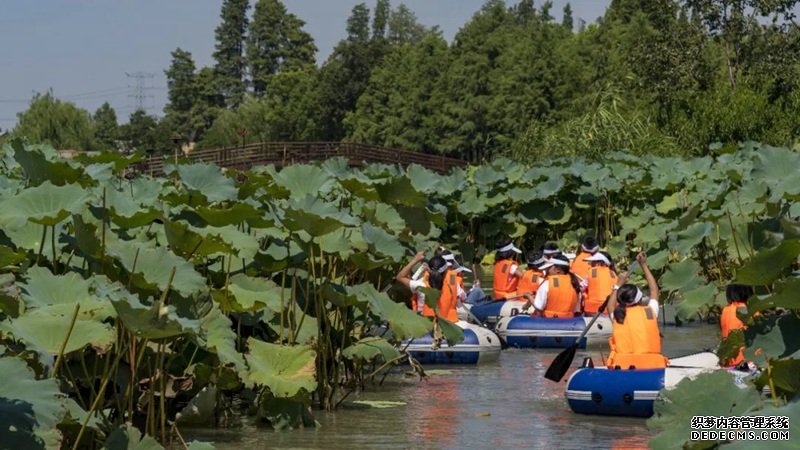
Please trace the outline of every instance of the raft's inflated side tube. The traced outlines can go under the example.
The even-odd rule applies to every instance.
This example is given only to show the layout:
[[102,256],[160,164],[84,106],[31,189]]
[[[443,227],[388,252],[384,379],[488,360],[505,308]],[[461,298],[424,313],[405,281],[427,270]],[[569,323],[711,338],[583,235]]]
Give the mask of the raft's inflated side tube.
[[493,325],[502,317],[510,317],[520,312],[525,302],[512,300],[498,300],[487,303],[474,305],[469,308],[472,315],[483,323]]
[[582,414],[643,417],[649,417],[653,415],[653,404],[659,392],[664,387],[665,369],[635,370],[611,370],[603,368],[582,368],[573,373],[567,383],[566,397],[570,407],[574,412]]
[[[531,317],[527,315],[518,315],[513,317],[501,319],[497,324],[496,331],[509,347],[526,348],[565,348],[574,344],[579,336],[592,319],[588,317],[564,318],[553,318]],[[606,345],[611,334],[612,326],[610,319],[606,316],[600,316],[578,345],[580,349],[596,345]]]
[[461,321],[455,323],[464,330],[464,340],[452,347],[445,342],[436,350],[432,349],[433,338],[430,334],[416,339],[408,346],[407,351],[422,364],[451,364],[468,365],[485,363],[497,360],[501,349],[501,342],[498,336],[488,329]]

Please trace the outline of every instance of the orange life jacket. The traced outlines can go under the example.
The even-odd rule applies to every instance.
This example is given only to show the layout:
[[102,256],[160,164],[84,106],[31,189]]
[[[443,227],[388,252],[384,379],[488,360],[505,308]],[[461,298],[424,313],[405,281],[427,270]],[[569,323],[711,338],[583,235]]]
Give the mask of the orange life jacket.
[[[444,275],[444,280],[437,306],[438,312],[438,316],[452,322],[458,321],[457,304],[457,293],[458,285],[456,273],[451,270],[447,270]],[[425,304],[422,311],[423,316],[432,317],[435,315],[434,310]],[[430,287],[427,277],[425,283],[426,287]]]
[[[737,309],[742,308],[746,308],[746,303],[741,301],[734,301],[722,309],[720,320],[721,330],[723,339],[727,338],[731,331],[746,328],[745,324],[737,318]],[[735,366],[744,361],[743,350],[743,345],[739,350],[737,357],[731,360],[725,362],[727,366]]]
[[598,312],[599,308],[610,294],[612,293],[613,289],[617,282],[616,274],[608,267],[604,266],[591,267],[587,281],[588,283],[584,306],[584,312],[593,315]]
[[520,293],[530,293],[535,294],[537,291],[540,284],[544,278],[544,275],[540,271],[533,269],[529,269],[524,272],[523,277],[519,279],[517,291]]
[[558,275],[551,275],[546,278],[548,285],[548,290],[547,301],[543,315],[545,317],[573,317],[578,300],[578,295],[573,286],[571,276],[563,273]]
[[661,354],[661,342],[656,315],[648,305],[627,306],[626,316],[622,324],[614,321],[612,335],[609,339],[611,350],[606,365],[611,369],[617,368],[626,369],[653,369],[666,367],[668,359]]
[[505,259],[496,262],[494,268],[493,291],[493,297],[496,299],[502,299],[517,296],[519,278],[515,274],[511,272],[511,266],[516,263],[510,259]]
[[[413,292],[411,298],[411,307],[412,311],[416,312],[420,312],[422,305],[419,305],[419,295],[417,292]],[[426,286],[429,287],[427,283],[429,274],[426,270],[422,276],[423,281],[424,281]]]
[[592,256],[592,254],[584,251],[580,251],[570,265],[570,271],[586,281],[589,276],[591,267],[591,263],[583,260]]

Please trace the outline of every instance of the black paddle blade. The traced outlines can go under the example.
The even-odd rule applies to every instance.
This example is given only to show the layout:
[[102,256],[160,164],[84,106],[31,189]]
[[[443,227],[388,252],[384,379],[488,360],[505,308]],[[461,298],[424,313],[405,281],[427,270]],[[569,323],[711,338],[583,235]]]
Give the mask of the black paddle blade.
[[576,345],[572,345],[557,355],[557,356],[548,368],[544,376],[548,379],[556,382],[560,382],[573,362],[577,347]]

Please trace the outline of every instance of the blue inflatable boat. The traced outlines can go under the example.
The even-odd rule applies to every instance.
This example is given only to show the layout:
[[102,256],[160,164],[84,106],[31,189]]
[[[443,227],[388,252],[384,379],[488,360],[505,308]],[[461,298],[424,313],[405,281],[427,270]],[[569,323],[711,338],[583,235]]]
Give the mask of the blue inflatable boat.
[[449,346],[445,340],[439,348],[434,348],[433,337],[429,334],[415,339],[409,343],[404,341],[401,348],[405,348],[419,363],[432,365],[445,364],[472,365],[495,361],[498,359],[501,349],[501,342],[499,337],[488,329],[459,320],[456,325],[462,328],[465,336],[464,340],[454,346]]
[[661,389],[673,387],[684,378],[695,376],[701,373],[719,369],[717,356],[710,352],[703,352],[684,357],[672,359],[669,364],[680,367],[668,367],[664,369],[636,370],[614,370],[588,367],[579,369],[572,374],[568,380],[565,395],[570,407],[574,412],[582,414],[618,416],[649,417],[653,415],[653,405]]
[[[506,342],[509,347],[526,348],[565,348],[573,345],[591,320],[591,317],[555,318],[532,317],[526,314],[502,318],[498,322],[495,329],[499,336]],[[612,331],[612,325],[608,316],[601,314],[578,345],[580,349],[584,348],[603,345],[607,344]]]
[[476,320],[483,324],[492,327],[503,317],[510,317],[516,315],[521,312],[525,301],[508,300],[497,300],[491,302],[472,305],[463,305],[468,309],[468,313],[464,310],[464,315],[460,314],[460,317],[464,320]]

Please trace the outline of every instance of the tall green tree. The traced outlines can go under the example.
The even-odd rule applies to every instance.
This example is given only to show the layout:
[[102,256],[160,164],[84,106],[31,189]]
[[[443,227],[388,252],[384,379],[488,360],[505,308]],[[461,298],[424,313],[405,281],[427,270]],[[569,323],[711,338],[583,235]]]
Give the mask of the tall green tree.
[[380,40],[385,39],[387,30],[387,26],[391,12],[390,0],[378,0],[376,3],[372,25],[372,38]]
[[428,30],[422,25],[418,21],[415,13],[404,4],[400,4],[398,7],[391,11],[388,21],[388,40],[393,45],[402,45],[412,43],[416,44],[422,41]]
[[43,94],[35,94],[26,110],[17,114],[18,123],[13,132],[14,137],[24,138],[33,143],[44,143],[52,145],[55,149],[67,149],[83,151],[95,150],[97,146],[95,139],[95,126],[91,116],[88,111],[76,107],[73,103],[61,101],[53,96],[52,92],[47,92]]
[[165,72],[168,90],[168,102],[165,108],[165,120],[167,120],[174,132],[188,142],[193,141],[202,127],[202,121],[198,120],[194,114],[195,110],[195,105],[199,100],[198,90],[196,80],[196,68],[190,52],[178,48],[171,53],[172,59],[170,67]]
[[120,126],[119,133],[127,151],[145,154],[170,154],[174,152],[175,146],[172,141],[173,135],[169,127],[168,121],[161,121],[141,110],[137,110],[131,114],[127,123]]
[[570,3],[568,3],[563,7],[562,20],[562,26],[568,30],[572,31],[574,28],[573,11]]
[[215,31],[216,40],[215,49],[213,56],[216,62],[215,71],[218,86],[226,107],[235,108],[242,102],[246,90],[245,77],[245,63],[244,52],[245,40],[248,24],[247,12],[249,8],[249,0],[224,0],[221,9],[221,17],[222,21]]
[[93,118],[95,125],[95,137],[99,148],[103,150],[117,150],[117,141],[119,137],[119,129],[117,116],[115,111],[108,102],[104,102],[95,112]]

